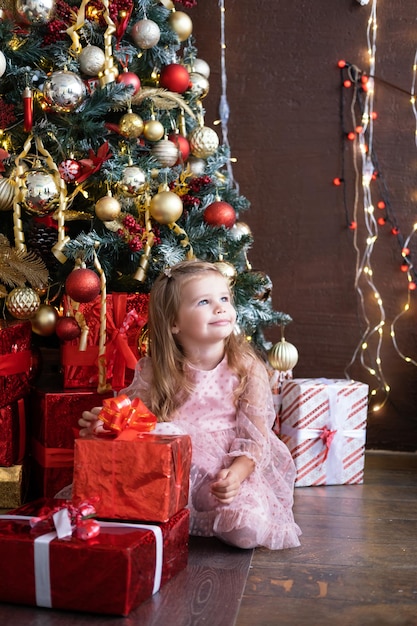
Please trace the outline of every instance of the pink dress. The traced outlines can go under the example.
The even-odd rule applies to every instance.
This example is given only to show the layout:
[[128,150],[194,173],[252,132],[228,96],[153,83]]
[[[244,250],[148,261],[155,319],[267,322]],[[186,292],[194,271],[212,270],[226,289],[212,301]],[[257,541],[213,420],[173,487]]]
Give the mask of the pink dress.
[[[209,371],[199,370],[190,365],[189,374],[195,385],[195,391],[171,419],[171,424],[182,432],[189,434],[192,442],[192,461],[189,506],[191,516],[190,535],[213,536],[243,548],[262,546],[272,549],[290,548],[300,545],[298,536],[302,533],[294,521],[292,509],[295,474],[295,467],[288,449],[271,430],[275,415],[267,372],[261,361],[252,359],[248,385],[236,408],[233,401],[233,391],[238,383],[237,376],[230,370],[225,357],[217,367]],[[229,466],[235,457],[245,455],[255,462],[255,468],[251,475],[241,483],[239,493],[229,505],[221,504],[210,492],[210,485],[214,480],[219,470]],[[147,356],[139,361],[132,384],[122,392],[132,397],[139,396],[145,402],[152,379],[151,361]]]

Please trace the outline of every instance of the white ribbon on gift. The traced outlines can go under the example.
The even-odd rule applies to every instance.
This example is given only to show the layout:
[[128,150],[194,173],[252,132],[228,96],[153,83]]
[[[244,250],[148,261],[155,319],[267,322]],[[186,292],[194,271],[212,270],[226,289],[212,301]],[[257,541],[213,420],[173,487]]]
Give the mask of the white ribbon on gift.
[[[50,542],[59,536],[57,532],[53,531],[35,538],[34,543],[34,563],[36,604],[43,607],[52,608],[51,586],[50,573],[49,546]],[[118,522],[109,522],[99,521],[100,527],[127,528],[150,530],[155,535],[156,551],[154,581],[152,595],[159,591],[161,585],[163,558],[163,537],[161,528],[155,525]],[[33,516],[9,515],[0,515],[0,519],[9,520],[24,520],[29,521]]]
[[[303,443],[308,440],[315,440],[320,439],[326,427],[333,434],[333,438],[327,448],[327,457],[324,463],[324,469],[326,476],[326,484],[340,484],[344,481],[343,472],[343,449],[346,437],[360,440],[365,446],[366,434],[365,429],[343,429],[345,418],[337,409],[337,394],[338,388],[334,384],[335,381],[331,379],[315,379],[316,383],[327,385],[329,408],[329,417],[326,425],[318,428],[296,428],[287,424],[285,421],[281,424],[281,434],[289,437],[298,444]],[[327,445],[326,441],[323,441],[323,446]]]

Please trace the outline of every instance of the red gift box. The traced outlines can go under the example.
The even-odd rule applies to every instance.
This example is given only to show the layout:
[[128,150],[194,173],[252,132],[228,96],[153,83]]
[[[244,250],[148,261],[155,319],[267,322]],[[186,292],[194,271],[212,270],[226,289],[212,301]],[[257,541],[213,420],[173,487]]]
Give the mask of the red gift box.
[[342,484],[359,484],[363,482],[368,396],[368,385],[351,380],[315,379],[295,379],[291,381],[284,381],[282,388],[282,408],[280,418],[281,425],[280,436],[291,452],[297,471],[295,486],[304,486]]
[[7,467],[12,465],[21,463],[25,455],[26,447],[26,431],[25,402],[23,398],[22,398],[0,409],[0,466]]
[[57,391],[36,389],[31,392],[30,396],[32,411],[31,422],[32,436],[31,445],[32,467],[30,480],[32,497],[37,498],[42,496],[51,497],[72,482],[74,458],[74,430],[78,431],[78,421],[83,411],[102,405],[103,400],[112,396],[112,392],[100,394],[92,390],[63,390]]
[[[177,573],[186,567],[188,558],[189,511],[185,509],[179,512],[166,523],[156,525],[113,522],[100,522],[100,533],[93,539],[84,540],[73,536],[58,539],[55,531],[30,526],[29,519],[41,509],[41,504],[24,506],[12,513],[25,519],[14,519],[10,516],[0,516],[0,569],[1,575],[0,600],[4,602],[97,613],[125,615],[154,594],[163,585]],[[63,506],[65,501],[54,500],[51,507]]]
[[[132,380],[136,363],[139,357],[138,340],[140,333],[147,321],[149,294],[139,294],[113,293],[106,296],[106,343],[105,347],[106,383],[113,389],[117,391],[129,385]],[[88,328],[87,345],[85,350],[79,350],[79,341],[75,340],[63,343],[61,349],[61,362],[63,366],[64,388],[97,388],[99,383],[99,373],[98,364],[100,329],[101,298],[99,296],[90,303],[80,304],[78,311],[83,315]]]
[[139,434],[135,439],[127,441],[118,439],[90,438],[79,438],[75,442],[73,497],[74,501],[94,500],[98,516],[108,518],[165,522],[188,503],[189,480],[191,460],[191,438],[187,435],[175,436],[147,434]]
[[30,321],[5,322],[4,320],[0,320],[0,408],[9,405],[29,392],[30,384],[30,373],[32,365],[31,340],[32,334],[32,327]]

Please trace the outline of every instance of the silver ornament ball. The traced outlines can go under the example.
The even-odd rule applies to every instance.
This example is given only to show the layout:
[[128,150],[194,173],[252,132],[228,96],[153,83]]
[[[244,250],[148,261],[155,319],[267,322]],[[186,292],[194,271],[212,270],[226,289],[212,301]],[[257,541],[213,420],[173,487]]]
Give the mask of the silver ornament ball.
[[130,34],[136,46],[142,49],[149,49],[154,47],[159,42],[161,34],[159,26],[154,21],[147,19],[142,19],[134,24],[131,30]]
[[35,25],[46,24],[51,19],[55,6],[54,0],[16,0],[16,10],[19,16],[24,19],[27,23]]
[[29,171],[25,174],[23,179],[24,183],[23,195],[24,203],[28,212],[41,216],[50,212],[59,198],[59,191],[54,178],[50,173],[42,169]]
[[64,70],[53,72],[45,82],[43,92],[46,102],[55,110],[61,112],[70,112],[75,110],[82,102],[86,96],[86,88],[80,76],[73,72]]
[[146,182],[146,176],[144,172],[141,168],[132,165],[126,167],[123,173],[122,178],[119,184],[119,188],[122,194],[129,197],[133,197],[139,194],[143,189]]

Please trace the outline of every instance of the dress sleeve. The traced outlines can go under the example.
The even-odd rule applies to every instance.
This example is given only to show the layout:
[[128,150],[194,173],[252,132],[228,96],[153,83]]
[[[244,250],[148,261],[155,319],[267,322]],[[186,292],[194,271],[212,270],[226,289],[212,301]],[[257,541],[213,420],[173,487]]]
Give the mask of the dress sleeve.
[[250,458],[261,468],[266,467],[270,462],[270,452],[272,432],[272,426],[276,417],[273,402],[273,398],[266,368],[260,360],[254,359],[251,365],[246,387],[239,401],[236,419],[236,436],[229,450],[229,455],[234,457],[244,455]]
[[132,383],[126,388],[120,391],[120,394],[126,394],[131,399],[138,397],[143,401],[146,406],[148,406],[150,389],[152,381],[152,368],[151,359],[148,357],[143,357],[138,362],[136,366]]

